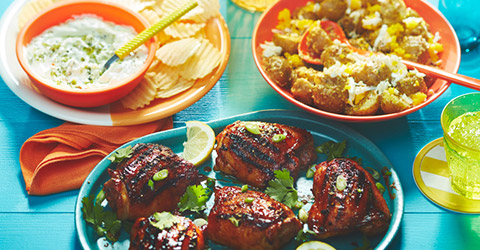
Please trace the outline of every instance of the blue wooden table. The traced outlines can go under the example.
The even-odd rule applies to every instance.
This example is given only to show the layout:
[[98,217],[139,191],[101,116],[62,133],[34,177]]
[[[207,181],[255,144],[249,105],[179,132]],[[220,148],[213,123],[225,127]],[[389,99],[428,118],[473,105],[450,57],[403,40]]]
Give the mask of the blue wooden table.
[[[19,165],[19,150],[25,140],[39,131],[57,126],[64,122],[38,111],[21,100],[0,80],[0,206],[0,249],[72,249],[81,248],[74,227],[74,207],[78,191],[72,191],[46,196],[29,196],[25,190],[25,185]],[[401,227],[390,247],[392,249],[480,249],[480,215],[470,215],[451,212],[437,206],[424,197],[415,184],[412,174],[412,164],[419,150],[431,141],[442,136],[442,131],[439,120],[442,109],[448,101],[459,95],[474,91],[457,85],[452,85],[440,98],[421,110],[402,118],[384,122],[361,124],[344,123],[373,141],[391,161],[401,180],[405,197],[405,211]],[[229,64],[223,76],[211,91],[195,104],[173,116],[175,127],[183,126],[185,121],[192,120],[208,121],[258,110],[278,108],[294,110],[298,109],[278,95],[263,79],[254,64],[251,51],[251,34],[260,14],[244,11],[228,0],[221,0],[221,12],[228,24],[231,35],[231,54]],[[463,56],[459,73],[480,78],[480,51],[475,51]],[[7,11],[9,6],[15,0],[0,0],[0,16]],[[434,4],[439,2],[432,0]]]

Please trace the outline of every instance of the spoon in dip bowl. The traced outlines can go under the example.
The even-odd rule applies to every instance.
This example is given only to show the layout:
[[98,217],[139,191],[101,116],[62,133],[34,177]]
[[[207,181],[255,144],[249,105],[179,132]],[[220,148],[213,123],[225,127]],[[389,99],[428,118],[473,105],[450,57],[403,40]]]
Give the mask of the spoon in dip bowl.
[[116,50],[114,54],[104,65],[103,71],[102,73],[106,71],[111,65],[113,63],[119,59],[122,59],[128,55],[133,51],[155,35],[162,30],[187,13],[198,5],[198,2],[193,1],[186,4],[180,8],[163,18],[155,24],[146,29],[140,33],[120,48]]
[[[420,72],[433,77],[455,83],[470,88],[477,90],[480,90],[480,80],[470,77],[458,74],[450,73],[435,67],[430,66],[406,60],[401,60],[401,62],[411,69],[416,69]],[[320,27],[327,32],[332,41],[335,39],[346,45],[353,51],[361,55],[370,55],[375,52],[360,49],[351,45],[345,35],[342,28],[335,22],[327,20],[322,20],[320,23]],[[319,65],[323,65],[319,54],[313,52],[307,44],[307,39],[310,33],[311,29],[310,27],[303,35],[298,46],[298,54],[303,60],[311,64]]]

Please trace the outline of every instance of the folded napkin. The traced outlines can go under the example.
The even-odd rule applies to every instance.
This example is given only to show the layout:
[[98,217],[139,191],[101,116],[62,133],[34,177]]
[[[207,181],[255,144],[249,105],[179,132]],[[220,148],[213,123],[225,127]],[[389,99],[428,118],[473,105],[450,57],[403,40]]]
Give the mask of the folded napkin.
[[26,185],[26,189],[30,195],[43,195],[61,192],[80,188],[85,179],[98,162],[111,152],[125,143],[142,136],[158,131],[172,128],[173,124],[171,116],[159,121],[152,122],[145,124],[129,126],[118,126],[114,127],[104,126],[84,125],[67,122],[57,127],[42,131],[29,138],[23,145],[20,151],[20,164]]

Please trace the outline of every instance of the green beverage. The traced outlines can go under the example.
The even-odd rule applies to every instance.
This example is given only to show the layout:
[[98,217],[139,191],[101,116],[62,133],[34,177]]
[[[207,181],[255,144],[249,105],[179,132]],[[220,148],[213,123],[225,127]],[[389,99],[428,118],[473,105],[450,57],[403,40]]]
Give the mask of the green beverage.
[[469,94],[461,96],[451,101],[445,108],[442,113],[442,125],[444,132],[444,146],[446,154],[448,167],[449,167],[451,185],[453,190],[467,198],[472,199],[480,199],[480,94]]
[[468,112],[454,119],[450,124],[448,132],[453,141],[446,138],[444,138],[444,142],[450,174],[452,189],[468,198],[475,199],[480,199],[480,157],[479,153],[468,149],[468,148],[480,151],[480,112]]

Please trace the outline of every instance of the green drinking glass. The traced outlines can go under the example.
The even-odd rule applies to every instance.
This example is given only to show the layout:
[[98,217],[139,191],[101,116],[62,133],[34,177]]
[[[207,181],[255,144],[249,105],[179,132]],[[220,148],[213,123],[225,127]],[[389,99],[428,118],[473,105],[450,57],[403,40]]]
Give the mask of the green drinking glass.
[[459,96],[449,102],[442,111],[441,118],[441,123],[444,134],[443,139],[450,176],[451,185],[453,190],[469,199],[480,199],[480,93],[471,93]]

